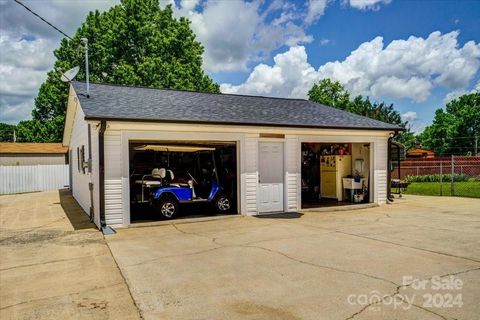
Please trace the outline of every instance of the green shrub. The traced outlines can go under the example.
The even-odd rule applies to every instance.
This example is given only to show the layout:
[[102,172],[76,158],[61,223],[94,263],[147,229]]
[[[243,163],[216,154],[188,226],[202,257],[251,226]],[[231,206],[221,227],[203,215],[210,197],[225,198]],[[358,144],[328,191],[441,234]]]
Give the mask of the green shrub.
[[[404,180],[409,183],[418,182],[440,182],[440,176],[442,177],[442,181],[445,182],[451,181],[451,174],[431,174],[429,175],[412,175],[406,176]],[[463,174],[454,174],[453,178],[455,182],[457,182],[467,181],[471,178],[467,175]]]

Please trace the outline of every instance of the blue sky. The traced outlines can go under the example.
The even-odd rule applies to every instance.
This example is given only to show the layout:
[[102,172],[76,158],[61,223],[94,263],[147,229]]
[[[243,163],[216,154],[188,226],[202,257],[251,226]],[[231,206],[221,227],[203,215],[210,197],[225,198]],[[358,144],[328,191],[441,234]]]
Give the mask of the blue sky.
[[[435,110],[453,98],[479,88],[480,48],[480,1],[320,0],[294,1],[279,0],[249,1],[177,0],[161,0],[161,6],[173,2],[175,15],[188,17],[192,22],[191,26],[205,47],[204,66],[208,74],[220,84],[222,92],[303,98],[313,83],[327,77],[341,81],[353,95],[361,94],[370,96],[372,100],[379,100],[394,104],[397,110],[409,120],[414,131],[420,131],[431,122]],[[42,22],[11,1],[0,1],[0,121],[15,123],[30,116],[34,98],[54,61],[52,51],[58,46],[61,36]],[[90,9],[106,10],[119,0],[68,1],[62,0],[40,1],[24,1],[33,9],[69,34],[73,34]]]

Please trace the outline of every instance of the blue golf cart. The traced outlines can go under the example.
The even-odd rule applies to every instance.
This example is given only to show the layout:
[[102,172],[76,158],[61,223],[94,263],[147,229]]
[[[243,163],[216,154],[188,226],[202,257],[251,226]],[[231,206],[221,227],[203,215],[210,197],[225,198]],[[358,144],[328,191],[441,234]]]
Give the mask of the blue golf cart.
[[[221,214],[226,213],[231,209],[232,201],[226,194],[220,183],[215,160],[215,148],[210,147],[163,145],[155,145],[142,145],[134,148],[135,151],[146,151],[163,152],[167,158],[167,168],[154,168],[150,174],[143,175],[134,180],[132,203],[137,204],[147,204],[153,207],[163,218],[172,219],[178,215],[181,204],[192,203],[209,203],[213,205],[213,212]],[[194,168],[190,168],[182,172],[174,173],[175,168],[170,168],[170,160],[172,153],[188,153],[192,155],[192,159],[196,159],[192,165]],[[200,161],[201,158],[209,161]],[[195,174],[200,177],[195,178]]]

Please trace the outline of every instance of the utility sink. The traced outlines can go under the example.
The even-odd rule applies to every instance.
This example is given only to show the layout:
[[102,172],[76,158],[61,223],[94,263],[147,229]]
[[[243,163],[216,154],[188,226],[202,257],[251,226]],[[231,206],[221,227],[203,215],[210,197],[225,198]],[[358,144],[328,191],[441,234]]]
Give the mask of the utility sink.
[[343,178],[343,188],[346,189],[362,189],[365,179],[361,178],[359,182],[355,182],[354,178]]

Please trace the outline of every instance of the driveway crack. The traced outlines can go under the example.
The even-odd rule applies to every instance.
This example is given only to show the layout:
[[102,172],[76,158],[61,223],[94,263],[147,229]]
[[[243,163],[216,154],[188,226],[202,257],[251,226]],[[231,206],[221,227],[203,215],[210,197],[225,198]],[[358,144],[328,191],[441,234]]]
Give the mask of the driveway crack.
[[[405,289],[409,287],[416,282],[412,281],[413,282],[403,285],[397,286],[395,290],[392,294],[383,296],[381,300],[375,301],[364,306],[364,307],[344,320],[349,320],[353,319],[357,316],[362,313],[370,307],[374,305],[378,304],[384,301],[388,298],[392,298],[399,294],[401,289]],[[468,269],[463,271],[455,272],[450,273],[439,276],[441,278],[463,274],[473,271],[480,270],[480,266],[476,268]],[[418,305],[412,304],[414,306],[421,309],[431,313],[443,319],[447,320],[446,317],[434,311]],[[429,282],[434,276],[419,281],[429,280]]]
[[70,261],[79,260],[87,258],[92,258],[101,256],[108,255],[108,253],[102,253],[104,254],[90,255],[82,256],[73,258],[65,259],[58,259],[49,261],[45,261],[36,263],[29,264],[19,265],[14,266],[0,269],[0,272],[8,271],[9,270],[14,269],[31,267],[41,265],[45,265],[54,263]]
[[398,243],[385,240],[378,239],[371,237],[355,234],[338,230],[335,232],[342,234],[361,238],[379,242],[386,243],[399,246],[417,250],[442,255],[455,258],[462,259],[478,263],[480,263],[480,260],[478,260],[471,258],[460,256],[455,255],[428,249],[420,248],[412,246],[401,244]]
[[249,245],[238,245],[239,247],[254,248],[263,250],[280,255],[286,258],[299,263],[315,267],[317,268],[326,269],[338,272],[353,274],[358,275],[385,282],[396,286],[400,286],[394,282],[387,279],[368,274],[360,272],[349,270],[332,267],[330,266],[322,265],[307,261],[296,258],[282,252],[274,250],[259,246]]
[[44,300],[53,299],[65,296],[69,296],[86,293],[87,292],[112,287],[122,285],[124,285],[124,282],[117,282],[119,283],[115,283],[103,286],[95,286],[92,288],[87,289],[76,292],[68,293],[52,296],[44,297],[36,299],[32,299],[5,306],[0,307],[0,310],[3,310],[11,308],[16,306]]
[[228,245],[220,243],[217,238],[197,233],[188,232],[180,228],[177,225],[173,224],[172,225],[175,229],[183,234],[193,235],[209,239],[220,247],[211,248],[190,253],[179,255],[164,256],[139,263],[133,265],[129,265],[129,267],[142,264],[152,262],[161,259],[173,257],[186,256],[200,254],[216,250],[227,247],[233,247],[254,248],[271,252],[282,256],[293,261],[315,267],[329,270],[338,272],[354,274],[385,282],[398,286],[398,284],[394,282],[387,279],[360,272],[349,270],[341,269],[329,266],[322,265],[295,258],[284,253],[279,251],[274,250],[259,246],[249,244],[237,245]]

